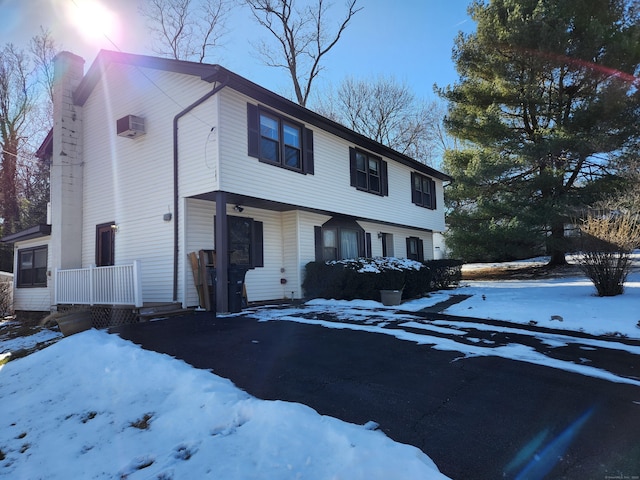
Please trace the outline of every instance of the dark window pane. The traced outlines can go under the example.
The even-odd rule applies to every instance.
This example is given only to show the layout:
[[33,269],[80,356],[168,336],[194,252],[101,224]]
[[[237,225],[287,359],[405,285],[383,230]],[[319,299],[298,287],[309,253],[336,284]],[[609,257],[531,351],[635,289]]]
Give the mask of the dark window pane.
[[379,175],[379,164],[377,160],[373,159],[369,159],[369,170],[370,174],[375,175]]
[[47,250],[45,249],[39,249],[34,252],[34,267],[37,268],[46,267],[47,265]]
[[297,168],[297,169],[301,168],[301,153],[298,149],[287,146],[285,148],[285,164],[290,167]]
[[33,266],[33,253],[34,252],[31,251],[27,252],[21,252],[20,257],[20,268],[23,269],[31,269]]
[[416,175],[414,177],[414,190],[418,191],[422,191],[422,181],[420,176]]
[[364,189],[368,189],[368,183],[367,174],[364,172],[358,171],[357,174],[357,187]]
[[295,147],[300,148],[301,144],[300,140],[301,134],[300,129],[291,125],[285,123],[283,126],[284,137],[284,141],[285,145],[287,145]]
[[25,270],[21,270],[20,273],[20,284],[23,285],[32,285],[33,283],[33,270],[31,269],[27,269]]
[[261,136],[269,138],[274,140],[278,140],[278,121],[275,119],[267,116],[261,113],[260,120],[260,130]]
[[375,177],[373,176],[371,177],[370,178],[370,183],[369,190],[372,192],[380,193],[380,181],[379,177]]
[[252,219],[243,217],[235,217],[228,217],[229,239],[230,264],[243,265],[250,265],[250,258],[251,236],[252,226],[251,228]]
[[353,230],[345,229],[340,229],[340,245],[341,259],[347,259],[356,258],[359,256],[358,247],[358,232]]
[[111,256],[111,232],[107,230],[104,230],[99,233],[100,237],[99,242],[99,266],[107,266],[112,265]]
[[358,171],[366,172],[367,170],[367,157],[363,154],[358,152],[357,154],[356,152],[356,167]]
[[418,254],[417,253],[417,249],[416,240],[414,239],[410,239],[409,244],[409,249],[410,249],[409,253],[412,255]]
[[334,229],[324,229],[323,232],[323,243],[326,248],[336,248],[337,246],[337,231]]
[[47,275],[46,274],[47,270],[46,266],[43,268],[39,268],[35,269],[35,276],[34,283],[37,284],[46,284],[47,279]]
[[335,260],[337,260],[337,250],[336,248],[328,247],[324,247],[323,250],[324,253],[323,258],[324,261]]
[[270,161],[275,162],[279,162],[278,147],[278,142],[262,137],[261,142],[261,158]]

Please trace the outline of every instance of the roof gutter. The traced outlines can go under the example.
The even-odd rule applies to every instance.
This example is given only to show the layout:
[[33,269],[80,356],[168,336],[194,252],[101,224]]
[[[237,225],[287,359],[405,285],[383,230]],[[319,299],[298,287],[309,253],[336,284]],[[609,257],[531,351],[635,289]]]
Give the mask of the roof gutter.
[[212,90],[177,114],[174,118],[173,123],[173,183],[174,199],[173,204],[174,220],[174,247],[173,270],[173,300],[175,303],[178,299],[178,277],[179,255],[179,193],[178,170],[179,163],[178,146],[178,125],[179,119],[212,97],[227,85],[227,78],[222,82],[216,86]]

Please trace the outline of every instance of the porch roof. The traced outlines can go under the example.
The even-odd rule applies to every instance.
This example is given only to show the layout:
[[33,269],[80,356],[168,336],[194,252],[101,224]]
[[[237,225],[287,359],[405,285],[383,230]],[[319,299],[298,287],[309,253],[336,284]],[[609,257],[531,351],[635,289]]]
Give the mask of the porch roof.
[[12,234],[7,235],[1,238],[0,237],[0,242],[7,243],[13,243],[30,239],[47,236],[51,234],[51,225],[40,224]]

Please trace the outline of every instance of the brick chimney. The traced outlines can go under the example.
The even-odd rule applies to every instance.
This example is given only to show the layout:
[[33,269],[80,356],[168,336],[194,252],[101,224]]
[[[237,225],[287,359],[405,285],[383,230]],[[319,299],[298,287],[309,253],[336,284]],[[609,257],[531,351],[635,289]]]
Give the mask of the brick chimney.
[[50,193],[52,230],[50,243],[52,264],[50,269],[61,268],[81,268],[83,183],[82,128],[82,107],[74,105],[73,94],[84,75],[84,59],[72,53],[64,51],[58,54],[54,60],[53,118],[53,150],[50,174]]

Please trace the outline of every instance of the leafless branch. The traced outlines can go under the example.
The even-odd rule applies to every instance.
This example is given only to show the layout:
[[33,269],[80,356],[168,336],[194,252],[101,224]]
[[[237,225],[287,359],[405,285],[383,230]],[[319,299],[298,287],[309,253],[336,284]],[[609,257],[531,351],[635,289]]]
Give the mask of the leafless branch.
[[140,14],[145,17],[153,39],[152,50],[159,55],[180,60],[190,60],[202,63],[209,57],[211,50],[220,45],[222,39],[226,33],[226,22],[233,5],[232,0],[209,0],[199,3],[189,0],[147,0],[139,9]]
[[329,5],[325,4],[324,0],[317,0],[317,4],[301,9],[296,9],[295,0],[245,0],[258,24],[266,29],[275,40],[276,48],[264,41],[256,47],[266,65],[286,69],[291,76],[297,102],[304,107],[309,98],[313,82],[322,70],[321,62],[323,58],[337,43],[352,18],[361,8],[356,7],[357,0],[348,0],[346,12],[336,31],[332,32],[325,24],[328,14]]

